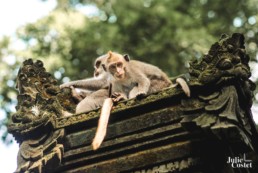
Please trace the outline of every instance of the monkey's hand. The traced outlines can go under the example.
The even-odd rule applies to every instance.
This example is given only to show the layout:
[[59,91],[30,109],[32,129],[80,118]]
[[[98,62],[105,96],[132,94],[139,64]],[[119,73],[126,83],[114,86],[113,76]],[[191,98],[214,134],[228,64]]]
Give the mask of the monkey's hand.
[[71,87],[73,85],[67,84],[69,83],[65,83],[61,85],[60,84],[60,89],[67,88]]
[[112,94],[112,98],[113,102],[117,102],[120,101],[128,99],[127,98],[125,94],[123,93],[116,92]]
[[84,97],[79,93],[77,92],[73,86],[70,86],[72,94],[72,96],[75,100],[76,98],[76,101],[80,102],[83,98],[86,98]]
[[144,96],[148,93],[142,92],[144,93],[138,93],[136,97],[137,99],[141,99],[145,97]]
[[129,98],[134,98],[137,97],[135,98],[140,99],[147,94],[147,92],[143,90],[139,89],[139,87],[135,87],[130,91],[129,96]]

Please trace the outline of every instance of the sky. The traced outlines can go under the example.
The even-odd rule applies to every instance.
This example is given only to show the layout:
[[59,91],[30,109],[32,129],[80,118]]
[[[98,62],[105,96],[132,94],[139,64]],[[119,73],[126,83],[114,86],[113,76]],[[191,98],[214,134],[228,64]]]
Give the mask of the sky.
[[[56,7],[56,0],[49,0],[45,2],[38,0],[0,0],[0,23],[2,24],[0,28],[0,39],[5,35],[11,36],[15,38],[15,32],[17,28],[28,23],[32,23],[36,21],[36,20],[45,16]],[[0,141],[0,173],[11,173],[15,171],[17,164],[16,164],[18,149],[18,145],[16,142],[8,146],[7,146]],[[84,8],[78,5],[78,10],[79,10],[86,15],[88,15],[96,13],[96,9],[93,7],[88,8]],[[258,105],[252,108],[255,121],[258,122]],[[254,72],[255,77],[258,77],[258,64],[255,73]],[[1,119],[1,109],[0,111],[0,121]],[[2,132],[0,128],[0,137]],[[258,95],[257,98],[258,100]]]
[[[45,16],[56,7],[56,0],[50,0],[43,2],[40,0],[0,0],[0,21],[1,25],[0,30],[0,39],[5,35],[15,37],[15,32],[17,28],[28,23],[32,23],[36,21],[36,20]],[[18,145],[16,142],[12,144],[7,146],[0,141],[0,173],[12,173],[16,170],[17,162]],[[0,128],[0,136],[2,132]],[[1,121],[1,115],[0,118]]]
[[7,0],[9,1],[4,0],[0,0],[0,19],[1,23],[6,23],[0,27],[0,37],[3,35],[12,35],[14,34],[17,27],[21,26],[27,23],[35,22],[38,19],[48,14],[56,5],[56,1],[54,0],[49,0],[45,2],[43,2],[39,0],[28,0],[24,1],[18,0]]

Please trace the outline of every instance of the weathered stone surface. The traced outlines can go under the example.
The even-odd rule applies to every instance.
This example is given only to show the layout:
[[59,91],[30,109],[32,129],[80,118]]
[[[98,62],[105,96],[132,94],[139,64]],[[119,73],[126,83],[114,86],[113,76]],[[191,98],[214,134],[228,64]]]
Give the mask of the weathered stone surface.
[[[247,154],[247,159],[252,159],[253,165],[257,164],[258,140],[257,133],[250,109],[252,102],[252,95],[255,85],[249,80],[250,74],[250,69],[248,65],[249,57],[245,50],[244,43],[244,38],[242,34],[234,34],[230,37],[223,35],[219,41],[212,46],[208,54],[203,56],[199,61],[191,61],[189,71],[190,75],[189,84],[191,91],[191,97],[187,98],[180,88],[170,88],[160,92],[146,96],[140,100],[136,99],[126,100],[115,105],[111,115],[106,137],[99,150],[93,151],[91,147],[91,143],[95,133],[100,111],[99,109],[68,117],[61,116],[64,110],[72,112],[74,104],[69,90],[60,91],[53,79],[47,79],[50,74],[40,75],[39,71],[45,72],[41,62],[26,61],[18,76],[18,81],[20,93],[18,100],[17,112],[13,117],[13,122],[9,125],[9,130],[21,144],[18,159],[18,167],[17,172],[68,172],[106,173],[129,172],[139,173],[168,172],[214,172],[219,173],[258,172],[257,167],[249,168],[232,168],[227,162],[228,157],[236,157],[243,158],[243,154]],[[31,68],[40,66],[39,70],[31,75]],[[40,109],[35,111],[35,107]]]

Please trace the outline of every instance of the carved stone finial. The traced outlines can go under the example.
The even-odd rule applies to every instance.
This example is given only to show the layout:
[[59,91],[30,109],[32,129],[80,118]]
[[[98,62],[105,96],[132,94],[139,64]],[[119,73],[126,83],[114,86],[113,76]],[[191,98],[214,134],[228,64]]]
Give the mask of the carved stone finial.
[[190,62],[189,72],[191,76],[191,82],[198,85],[220,84],[232,80],[237,80],[244,89],[244,93],[248,98],[250,107],[252,104],[252,96],[253,98],[252,92],[255,88],[255,84],[248,78],[251,76],[250,68],[248,64],[250,58],[245,49],[244,42],[244,36],[239,33],[235,33],[230,37],[225,34],[222,35],[219,41],[212,45],[208,53],[202,57],[202,59],[198,62],[197,60]]
[[196,109],[204,109],[205,113],[192,120],[196,125],[204,129],[211,131],[220,138],[223,138],[222,131],[230,131],[227,129],[233,129],[235,134],[226,136],[232,140],[232,136],[245,142],[250,148],[258,150],[257,146],[258,142],[257,132],[254,124],[255,124],[251,115],[250,109],[252,105],[253,92],[256,86],[249,78],[251,75],[250,68],[248,64],[250,58],[245,49],[244,42],[244,35],[237,33],[235,33],[230,37],[224,34],[221,37],[219,41],[212,45],[208,53],[202,57],[200,61],[194,61],[190,63],[189,73],[191,74],[190,83],[193,85],[199,86],[204,88],[203,94],[198,96],[200,98],[193,100],[186,100],[183,104],[186,109],[198,106]]
[[23,66],[19,70],[17,80],[17,87],[19,91],[18,100],[18,105],[16,106],[17,112],[12,115],[12,121],[8,127],[8,131],[13,134],[15,138],[20,144],[20,148],[18,156],[18,167],[16,172],[23,172],[27,171],[36,172],[42,172],[43,165],[52,164],[54,161],[57,165],[61,161],[63,153],[63,145],[59,144],[64,135],[64,129],[54,130],[56,118],[63,116],[63,111],[68,111],[72,112],[74,110],[75,104],[72,100],[70,88],[61,91],[57,82],[44,68],[42,61],[36,61],[35,63],[30,59],[23,62]]

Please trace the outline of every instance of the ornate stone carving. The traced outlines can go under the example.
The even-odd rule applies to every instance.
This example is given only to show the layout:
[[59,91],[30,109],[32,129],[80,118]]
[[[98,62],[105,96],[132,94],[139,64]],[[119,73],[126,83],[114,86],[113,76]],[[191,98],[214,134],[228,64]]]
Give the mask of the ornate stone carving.
[[72,100],[71,93],[69,89],[61,91],[55,79],[48,73],[46,71],[41,61],[37,61],[34,63],[31,59],[24,61],[24,62],[18,73],[17,82],[17,87],[19,91],[18,99],[17,112],[12,115],[12,121],[8,127],[9,132],[13,134],[16,139],[20,144],[20,148],[18,156],[18,167],[16,172],[42,172],[42,168],[48,168],[44,165],[57,164],[62,160],[63,151],[63,146],[60,142],[64,135],[64,129],[54,130],[56,122],[56,118],[62,117],[63,111],[73,111],[75,104]]
[[212,45],[207,55],[204,55],[199,63],[197,60],[190,62],[189,72],[191,76],[191,83],[199,85],[218,85],[225,82],[235,79],[242,88],[246,98],[249,103],[250,108],[252,104],[252,92],[255,88],[255,84],[248,78],[251,76],[250,68],[248,64],[250,58],[245,49],[244,42],[244,35],[237,33],[235,33],[230,37],[224,34],[221,37],[219,41]]
[[204,55],[200,62],[196,61],[191,62],[189,72],[193,79],[197,78],[200,83],[205,84],[212,82],[217,83],[221,80],[223,80],[227,77],[238,77],[243,79],[247,79],[250,75],[250,70],[248,65],[249,57],[246,53],[244,43],[244,36],[241,34],[234,33],[231,38],[224,34],[221,37],[219,41],[212,45],[207,55]]
[[252,104],[253,92],[255,85],[249,78],[251,75],[250,68],[248,64],[249,60],[249,56],[246,52],[244,44],[244,35],[236,33],[230,37],[226,35],[222,35],[220,41],[212,45],[208,54],[203,56],[203,58],[199,61],[194,61],[190,63],[189,73],[191,74],[190,83],[195,86],[204,87],[202,94],[198,95],[198,98],[194,99],[184,100],[182,103],[185,112],[193,111],[193,108],[203,109],[206,111],[202,115],[182,120],[183,123],[189,122],[193,122],[198,126],[206,130],[212,131],[218,138],[240,139],[250,147],[254,148],[257,143],[257,132],[254,125],[255,124],[251,115],[250,108]]

